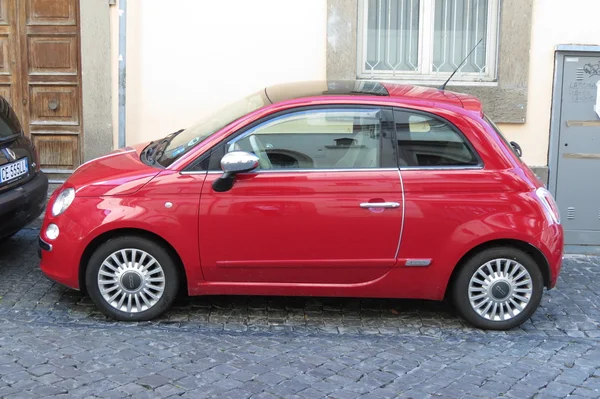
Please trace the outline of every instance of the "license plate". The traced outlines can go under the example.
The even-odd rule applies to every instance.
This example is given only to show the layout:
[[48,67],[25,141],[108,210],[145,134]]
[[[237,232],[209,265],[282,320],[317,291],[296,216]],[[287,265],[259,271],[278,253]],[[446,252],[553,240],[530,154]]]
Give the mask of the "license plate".
[[28,173],[28,162],[26,157],[15,162],[8,164],[0,166],[0,184],[8,182]]

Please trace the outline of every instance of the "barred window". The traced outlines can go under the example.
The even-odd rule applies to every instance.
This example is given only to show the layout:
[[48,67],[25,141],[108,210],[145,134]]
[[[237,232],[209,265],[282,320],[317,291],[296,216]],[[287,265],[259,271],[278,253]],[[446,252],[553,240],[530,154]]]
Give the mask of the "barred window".
[[445,81],[481,39],[481,42],[454,76],[453,81],[488,82],[496,80],[496,64],[498,45],[499,0],[359,0],[358,78]]

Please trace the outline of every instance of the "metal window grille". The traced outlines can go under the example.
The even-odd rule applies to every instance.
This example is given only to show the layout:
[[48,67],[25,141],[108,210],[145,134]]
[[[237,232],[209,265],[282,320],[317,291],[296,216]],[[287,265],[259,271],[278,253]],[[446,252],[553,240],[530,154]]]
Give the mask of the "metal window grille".
[[458,66],[479,40],[484,39],[469,58],[459,69],[454,78],[455,81],[487,82],[496,80],[496,69],[499,10],[500,0],[359,0],[358,77],[363,78],[422,80],[445,80]]

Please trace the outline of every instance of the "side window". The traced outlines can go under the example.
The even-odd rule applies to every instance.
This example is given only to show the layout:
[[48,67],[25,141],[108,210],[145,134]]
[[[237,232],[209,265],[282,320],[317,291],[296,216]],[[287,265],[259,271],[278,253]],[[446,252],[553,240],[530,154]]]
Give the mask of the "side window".
[[[389,167],[391,156],[390,128],[382,124],[382,109],[317,109],[290,113],[268,120],[225,144],[228,152],[239,150],[255,153],[260,159],[260,169],[336,169]],[[382,151],[382,139],[387,136],[387,147]],[[382,155],[387,160],[382,162]]]
[[221,143],[212,148],[208,154],[204,154],[185,169],[188,172],[217,171],[221,171],[220,161],[224,154],[223,148],[225,146]]
[[398,158],[400,167],[435,167],[458,166],[476,166],[480,164],[479,159],[465,137],[451,125],[443,120],[432,115],[400,110],[394,110],[394,116],[396,127],[396,137],[398,144]]

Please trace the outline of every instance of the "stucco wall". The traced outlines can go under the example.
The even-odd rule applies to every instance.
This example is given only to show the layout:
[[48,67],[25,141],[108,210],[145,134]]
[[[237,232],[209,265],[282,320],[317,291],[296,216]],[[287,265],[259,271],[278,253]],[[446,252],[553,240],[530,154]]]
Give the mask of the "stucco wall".
[[[267,85],[296,80],[325,79],[325,56],[326,4],[324,0],[246,0],[211,1],[172,0],[168,2],[156,0],[127,0],[128,27],[127,34],[127,145],[153,139],[192,124],[204,114]],[[115,33],[118,25],[117,16],[114,12],[112,25]]]
[[600,44],[600,25],[598,21],[600,14],[600,0],[535,0],[533,11],[531,53],[529,72],[529,83],[527,117],[527,123],[523,125],[500,125],[508,139],[517,141],[523,147],[524,159],[528,164],[542,166],[547,164],[551,106],[554,66],[554,51],[557,44]]
[[[271,0],[212,2],[185,0],[171,0],[168,5],[162,0],[128,0],[127,144],[131,144],[156,138],[189,125],[201,116],[241,96],[270,84],[295,80],[325,79],[326,73],[327,19],[327,0]],[[533,11],[527,116],[526,124],[500,124],[501,128],[509,139],[518,141],[524,150],[524,161],[533,166],[547,166],[550,114],[554,64],[554,47],[559,44],[600,44],[600,25],[595,21],[600,14],[600,0],[534,0]],[[117,128],[116,90],[118,14],[114,6],[112,11],[113,47],[113,107],[115,143]]]
[[90,0],[80,2],[81,49],[83,120],[84,129],[82,146],[83,152],[82,162],[98,157],[112,150],[111,133],[113,129],[111,117],[111,64],[106,60],[111,58],[110,25],[110,10],[104,0]]

